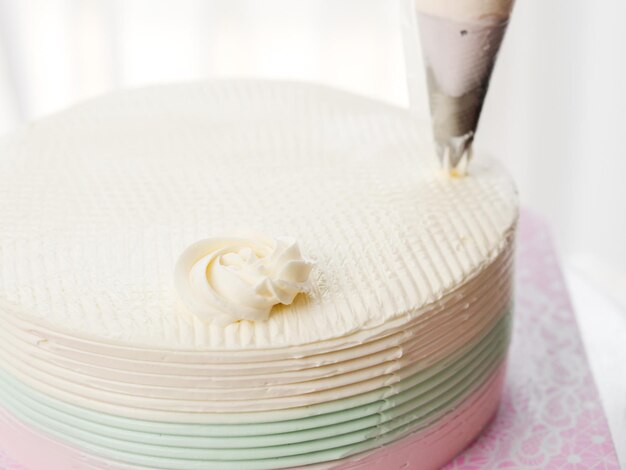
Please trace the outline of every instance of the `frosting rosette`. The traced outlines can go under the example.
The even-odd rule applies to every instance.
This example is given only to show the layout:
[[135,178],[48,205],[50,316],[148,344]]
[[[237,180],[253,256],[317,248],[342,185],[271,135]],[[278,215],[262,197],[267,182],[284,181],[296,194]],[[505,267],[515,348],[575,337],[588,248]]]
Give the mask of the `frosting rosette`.
[[280,237],[273,240],[263,237],[251,238],[211,238],[199,241],[188,247],[181,255],[175,267],[175,286],[181,299],[192,313],[201,320],[226,325],[240,320],[259,321],[267,320],[273,306],[279,303],[289,305],[299,293],[308,291],[309,285],[309,276],[314,263],[303,258],[298,244],[295,239],[288,237]]

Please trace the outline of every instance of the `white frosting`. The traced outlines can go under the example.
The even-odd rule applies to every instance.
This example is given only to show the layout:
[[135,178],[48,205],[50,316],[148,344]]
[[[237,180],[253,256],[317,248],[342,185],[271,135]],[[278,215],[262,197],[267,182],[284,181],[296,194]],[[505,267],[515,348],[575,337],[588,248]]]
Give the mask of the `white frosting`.
[[215,238],[202,240],[192,245],[184,251],[177,263],[175,270],[175,284],[180,296],[192,313],[202,320],[214,322],[221,325],[226,325],[240,320],[261,321],[269,318],[271,308],[277,304],[290,305],[297,294],[308,290],[308,279],[313,263],[303,259],[297,242],[291,238],[283,237],[272,241],[261,237],[254,238]]
[[[71,338],[86,338],[94,360],[115,344],[137,359],[146,353],[154,361],[184,351],[211,351],[237,355],[236,363],[244,364],[272,357],[286,360],[325,341],[340,349],[355,333],[396,324],[400,331],[408,316],[417,314],[482,271],[504,250],[517,216],[517,196],[509,175],[496,163],[481,155],[476,157],[466,179],[443,178],[430,141],[430,127],[415,122],[407,111],[325,88],[299,84],[234,81],[154,88],[117,93],[35,123],[0,145],[0,314],[33,323],[43,345],[59,330]],[[261,233],[293,235],[307,255],[316,260],[309,294],[297,296],[290,305],[274,305],[268,321],[238,321],[225,327],[187,315],[188,309],[174,286],[172,269],[185,248],[210,235],[239,233],[243,226]],[[176,360],[182,363],[203,362],[191,353]]]
[[[39,122],[0,145],[0,312],[0,366],[30,386],[60,400],[120,416],[181,423],[240,423],[245,412],[245,421],[262,423],[308,417],[311,407],[329,402],[325,412],[342,410],[340,399],[369,394],[370,399],[385,399],[398,393],[402,380],[471,344],[509,309],[512,295],[513,237],[517,215],[517,195],[508,174],[484,156],[477,157],[466,179],[443,178],[430,143],[430,127],[417,124],[406,111],[333,90],[299,84],[256,82],[215,82],[118,93]],[[308,295],[294,295],[303,288],[311,267],[292,240],[267,241],[263,238],[213,239],[190,245],[210,234],[237,233],[242,224],[262,232],[291,234],[316,262]],[[261,319],[278,300],[266,321],[240,321],[221,326],[235,318]],[[173,283],[172,268],[180,256]]]
[[423,13],[460,21],[479,19],[488,16],[494,16],[505,17],[509,15],[513,6],[514,0],[414,0],[417,10]]
[[[492,326],[510,307],[512,296],[512,272],[513,238],[508,236],[503,252],[475,277],[440,300],[420,310],[370,329],[358,331],[334,341],[319,342],[308,347],[250,351],[206,352],[150,350],[101,344],[43,330],[29,323],[0,319],[0,365],[23,382],[53,397],[107,413],[158,421],[181,422],[237,423],[242,418],[232,413],[263,412],[259,415],[246,415],[246,421],[260,422],[299,418],[307,415],[309,406],[380,390],[382,394],[377,399],[395,395],[400,381],[453,354]],[[330,411],[342,410],[340,403]]]

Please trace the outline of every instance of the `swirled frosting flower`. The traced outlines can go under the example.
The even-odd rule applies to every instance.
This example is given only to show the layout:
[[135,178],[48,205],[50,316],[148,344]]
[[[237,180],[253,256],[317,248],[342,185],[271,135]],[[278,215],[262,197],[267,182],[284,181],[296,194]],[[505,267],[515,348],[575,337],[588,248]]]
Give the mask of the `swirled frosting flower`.
[[213,238],[200,241],[187,248],[180,257],[175,268],[175,286],[182,300],[193,314],[203,320],[225,325],[241,320],[259,321],[268,319],[273,306],[280,303],[290,305],[298,293],[307,291],[309,287],[308,280],[313,263],[303,258],[297,242],[293,238],[283,237],[272,240],[261,237],[249,238]]

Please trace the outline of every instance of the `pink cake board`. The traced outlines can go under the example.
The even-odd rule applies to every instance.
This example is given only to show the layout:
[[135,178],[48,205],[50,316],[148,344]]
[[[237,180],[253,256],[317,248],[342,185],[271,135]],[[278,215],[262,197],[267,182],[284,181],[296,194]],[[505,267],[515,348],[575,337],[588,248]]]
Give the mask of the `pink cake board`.
[[[502,469],[620,469],[608,426],[585,354],[572,308],[546,224],[538,217],[528,213],[522,213],[518,242],[517,283],[514,336],[502,402],[496,416],[483,433],[472,445],[445,467],[445,470]],[[12,461],[2,451],[0,442],[0,470],[45,470],[41,469],[27,469]]]
[[444,470],[461,469],[517,469],[522,468],[545,469],[620,469],[607,422],[583,347],[574,313],[547,226],[541,218],[523,211],[519,229],[516,272],[517,280],[514,333],[502,401],[496,418],[474,444],[447,466]]

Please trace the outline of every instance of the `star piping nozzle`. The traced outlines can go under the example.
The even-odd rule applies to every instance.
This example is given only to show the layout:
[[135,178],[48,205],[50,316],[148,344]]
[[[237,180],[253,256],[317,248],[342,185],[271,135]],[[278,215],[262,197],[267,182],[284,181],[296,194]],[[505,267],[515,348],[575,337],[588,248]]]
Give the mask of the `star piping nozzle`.
[[433,133],[437,154],[445,171],[454,175],[464,175],[472,155],[473,143],[491,76],[508,23],[513,4],[513,0],[415,0],[418,25],[426,72]]

